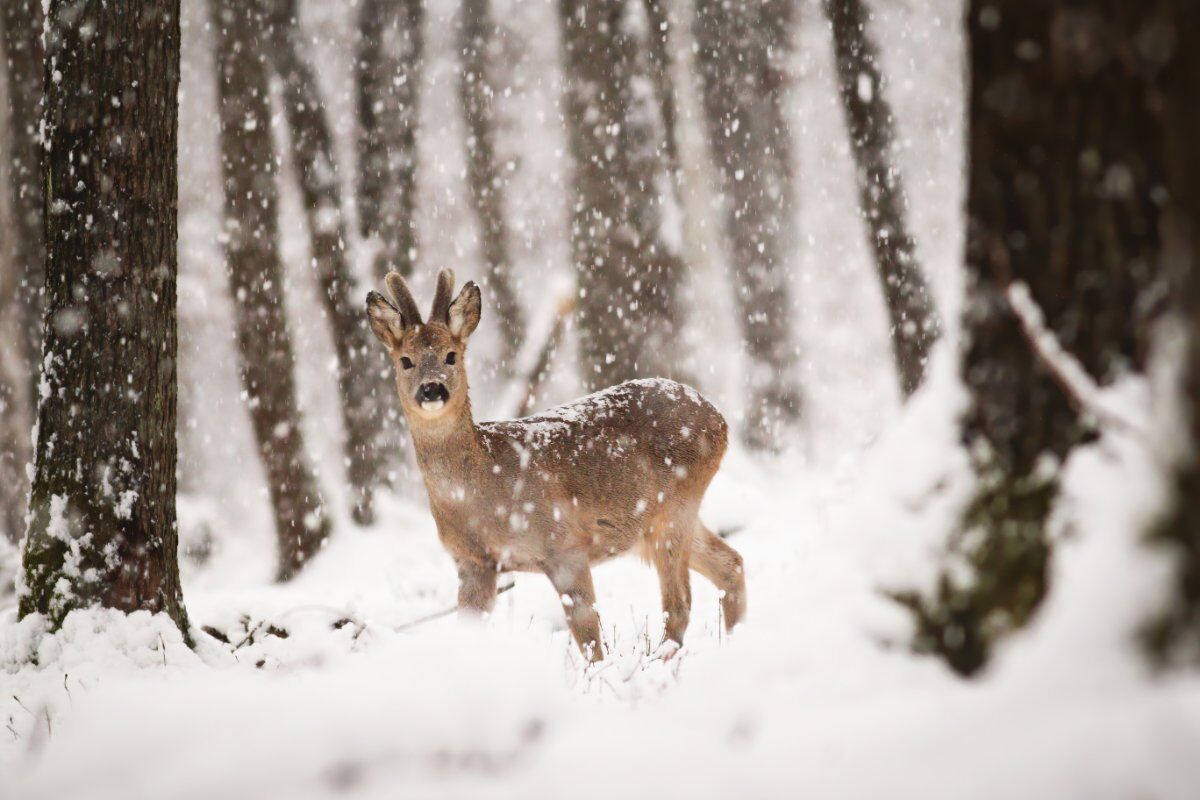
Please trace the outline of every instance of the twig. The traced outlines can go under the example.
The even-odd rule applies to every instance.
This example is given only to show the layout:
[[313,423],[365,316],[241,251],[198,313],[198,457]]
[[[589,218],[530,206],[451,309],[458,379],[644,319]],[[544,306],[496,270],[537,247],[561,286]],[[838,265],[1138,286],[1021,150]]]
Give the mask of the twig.
[[237,651],[247,644],[251,642],[254,636],[263,625],[266,620],[261,620],[249,629],[245,637],[233,647],[233,651]]
[[[457,606],[440,610],[408,622],[393,628],[394,631],[401,632],[450,615],[454,613],[458,610]],[[512,589],[515,585],[514,582],[498,587],[496,595],[498,596]]]
[[1101,425],[1146,436],[1143,426],[1105,405],[1101,389],[1079,361],[1067,351],[1046,324],[1043,312],[1031,295],[1029,288],[1024,282],[1014,281],[1007,288],[1006,297],[1018,320],[1022,331],[1038,359],[1046,366],[1055,382],[1078,411],[1092,415]]
[[550,363],[562,340],[569,317],[575,306],[575,297],[571,295],[562,299],[556,308],[552,324],[538,352],[535,360],[522,378],[524,389],[515,416],[521,417],[530,413],[535,406],[537,396],[546,377]]

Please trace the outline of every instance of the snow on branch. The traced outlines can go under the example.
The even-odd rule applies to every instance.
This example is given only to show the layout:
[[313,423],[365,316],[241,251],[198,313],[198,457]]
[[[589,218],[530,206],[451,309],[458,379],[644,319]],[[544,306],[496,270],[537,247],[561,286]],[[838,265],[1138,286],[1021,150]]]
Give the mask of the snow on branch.
[[1032,296],[1027,284],[1022,281],[1014,281],[1007,288],[1006,297],[1018,320],[1022,330],[1036,355],[1048,369],[1054,380],[1080,412],[1093,416],[1100,426],[1143,434],[1142,426],[1131,420],[1107,403],[1104,392],[1075,356],[1067,351],[1046,324],[1044,313]]

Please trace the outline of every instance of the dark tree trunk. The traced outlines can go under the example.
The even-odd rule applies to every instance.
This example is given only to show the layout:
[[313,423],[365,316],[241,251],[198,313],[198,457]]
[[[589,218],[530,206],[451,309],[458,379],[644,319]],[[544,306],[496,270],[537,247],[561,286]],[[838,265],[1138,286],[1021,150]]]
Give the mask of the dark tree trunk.
[[380,279],[391,268],[406,276],[412,274],[417,248],[415,212],[416,190],[418,104],[423,45],[424,0],[363,0],[359,14],[360,38],[356,62],[360,124],[359,155],[360,176],[358,209],[362,235],[376,248],[375,273]]
[[791,223],[792,197],[789,133],[783,113],[784,75],[779,63],[789,48],[793,13],[791,0],[697,0],[695,29],[697,57],[708,136],[722,192],[740,322],[751,363],[748,379],[750,393],[743,437],[748,445],[757,449],[777,449],[783,444],[775,426],[779,423],[789,424],[800,418],[801,398],[796,381],[797,363],[788,286],[787,231]]
[[43,194],[40,137],[38,131],[43,89],[42,4],[36,0],[9,0],[2,5],[4,42],[7,65],[11,133],[9,158],[11,167],[11,202],[15,234],[9,244],[10,262],[15,271],[14,307],[23,337],[23,357],[29,366],[29,404],[36,404],[36,386],[41,354],[42,296],[44,277],[45,251],[43,236]]
[[282,84],[284,111],[288,122],[311,245],[312,258],[322,290],[322,299],[336,349],[343,425],[345,432],[344,450],[350,484],[355,500],[352,516],[362,525],[373,521],[373,498],[376,488],[386,482],[386,453],[395,449],[384,428],[386,419],[380,408],[388,382],[378,379],[368,332],[366,317],[353,294],[355,285],[345,247],[346,230],[331,136],[315,74],[304,53],[305,45],[299,25],[297,0],[270,0],[270,58]]
[[946,570],[934,598],[902,597],[917,612],[917,649],[941,654],[956,671],[969,675],[983,665],[996,639],[1028,622],[1047,592],[1047,570],[1052,551],[1046,520],[1059,491],[1059,464],[1086,433],[1080,418],[1026,340],[1004,292],[1013,281],[1025,282],[1057,340],[1101,383],[1143,363],[1154,307],[1149,301],[1158,287],[1159,205],[1156,196],[1164,180],[1161,125],[1154,110],[1156,66],[1144,54],[1162,46],[1146,36],[1149,4],[1128,7],[1096,3],[1065,7],[1029,0],[1001,5],[980,0],[969,7],[972,78],[969,106],[968,268],[971,280],[964,322],[967,339],[963,376],[972,400],[962,429],[979,485],[951,545],[951,559],[962,569]]
[[1164,212],[1164,263],[1177,305],[1173,310],[1183,331],[1182,404],[1189,437],[1173,476],[1173,494],[1163,514],[1150,531],[1151,543],[1171,549],[1177,558],[1172,591],[1166,608],[1146,625],[1144,638],[1153,662],[1160,666],[1189,664],[1194,667],[1200,660],[1200,161],[1196,144],[1200,139],[1200,108],[1195,99],[1200,80],[1200,2],[1159,3],[1161,27],[1148,28],[1160,37],[1167,35],[1174,39],[1171,59],[1164,71],[1161,99],[1165,120],[1168,200]]
[[280,548],[279,579],[288,580],[321,547],[329,532],[329,523],[319,495],[317,480],[309,464],[303,438],[294,377],[295,357],[285,315],[282,268],[278,248],[277,170],[271,137],[266,53],[261,45],[267,39],[266,19],[261,3],[244,0],[212,0],[217,37],[217,70],[223,181],[225,202],[224,242],[240,355],[241,376],[268,485]]
[[916,391],[923,381],[931,349],[940,334],[940,323],[921,267],[915,256],[915,245],[906,223],[906,202],[899,170],[891,163],[894,136],[892,110],[883,93],[883,81],[876,48],[867,31],[868,14],[863,0],[824,0],[825,12],[831,22],[839,88],[855,162],[861,210],[874,254],[891,325],[891,336],[902,392],[907,397]]
[[668,231],[663,205],[676,202],[663,155],[664,137],[655,97],[636,90],[636,78],[644,75],[637,26],[629,15],[642,12],[631,0],[560,0],[567,93],[566,104],[568,139],[574,165],[574,197],[571,235],[580,294],[578,303],[579,345],[584,384],[594,389],[639,376],[680,376],[675,343],[679,321],[678,294],[683,264],[677,252],[678,231]]
[[504,213],[505,208],[502,169],[498,161],[495,143],[496,113],[494,102],[495,90],[489,78],[490,44],[493,39],[493,25],[489,11],[489,0],[463,0],[459,48],[462,62],[459,90],[467,131],[468,189],[480,232],[481,249],[487,268],[487,282],[500,324],[502,343],[501,356],[504,372],[510,375],[516,368],[516,358],[525,338],[525,318],[512,283],[510,253]]
[[186,635],[187,621],[178,575],[176,516],[176,424],[177,126],[180,37],[178,0],[147,0],[131,8],[96,0],[51,0],[46,30],[45,174],[47,265],[43,391],[38,410],[39,431],[19,614],[45,613],[57,626],[71,609],[98,605],[129,611],[142,609],[169,614]]

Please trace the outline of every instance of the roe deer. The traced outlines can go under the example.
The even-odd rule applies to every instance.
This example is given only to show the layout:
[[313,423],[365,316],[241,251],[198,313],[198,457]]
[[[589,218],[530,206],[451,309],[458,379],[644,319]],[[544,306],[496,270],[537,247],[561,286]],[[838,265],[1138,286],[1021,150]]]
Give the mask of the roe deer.
[[483,613],[492,609],[499,571],[542,572],[550,579],[563,604],[572,635],[586,658],[595,661],[604,658],[590,566],[637,547],[655,566],[660,580],[666,639],[682,645],[691,606],[689,567],[706,577],[721,591],[726,627],[733,628],[745,611],[745,586],[741,556],[699,521],[700,502],[726,450],[728,428],[721,414],[692,388],[664,379],[632,380],[536,415],[510,421],[474,423],[471,411],[465,367],[466,343],[481,318],[480,288],[469,281],[453,301],[453,272],[440,271],[429,321],[424,321],[403,278],[393,271],[385,279],[396,305],[377,292],[368,294],[367,309],[373,332],[387,348],[395,366],[398,393],[407,418],[440,539],[456,563],[460,580],[459,609]]

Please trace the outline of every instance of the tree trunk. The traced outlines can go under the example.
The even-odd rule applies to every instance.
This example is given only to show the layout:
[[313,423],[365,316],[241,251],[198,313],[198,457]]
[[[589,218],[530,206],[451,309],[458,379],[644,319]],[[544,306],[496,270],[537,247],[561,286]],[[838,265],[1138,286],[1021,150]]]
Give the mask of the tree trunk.
[[891,163],[894,136],[892,111],[883,93],[883,82],[876,47],[867,30],[868,15],[863,0],[824,0],[825,13],[831,22],[839,88],[855,162],[861,213],[867,225],[891,325],[891,336],[903,395],[912,395],[923,381],[931,349],[939,336],[940,324],[921,266],[916,259],[914,242],[906,223],[906,202],[899,170]]
[[[1059,8],[1032,0],[999,5],[981,0],[969,8],[972,78],[969,108],[968,267],[971,279],[964,323],[967,340],[963,376],[971,397],[962,437],[972,456],[979,485],[951,542],[951,561],[933,598],[903,597],[917,614],[917,649],[940,654],[955,670],[968,675],[984,664],[995,640],[1030,620],[1047,591],[1047,570],[1053,547],[1046,520],[1059,491],[1059,464],[1087,432],[1081,419],[1025,339],[1004,291],[1014,280],[1026,283],[1058,341],[1100,382],[1143,364],[1154,306],[1148,301],[1157,280],[1159,204],[1155,197],[1163,182],[1162,131],[1156,112],[1154,53],[1162,41],[1145,37],[1148,9],[1097,4]],[[1151,61],[1123,54],[1150,53]]]
[[377,379],[366,316],[353,295],[355,285],[345,247],[346,232],[331,135],[315,74],[304,54],[305,45],[299,25],[297,0],[270,0],[270,58],[282,84],[284,109],[288,122],[311,245],[312,258],[322,290],[322,297],[338,360],[338,379],[345,436],[344,449],[350,486],[354,497],[353,516],[361,525],[372,522],[374,490],[386,482],[386,453],[395,449],[384,427],[386,419],[380,407],[388,382]]
[[176,426],[177,126],[180,37],[178,0],[147,0],[131,8],[96,0],[52,0],[46,25],[47,91],[44,115],[47,273],[42,382],[30,527],[25,547],[20,614],[43,613],[57,626],[71,609],[98,605],[128,611],[167,612],[185,634],[188,630],[177,565],[176,482]]
[[1200,161],[1195,144],[1200,140],[1200,108],[1195,101],[1196,87],[1200,85],[1200,3],[1168,4],[1158,28],[1148,28],[1161,36],[1167,31],[1175,40],[1171,59],[1164,71],[1162,101],[1166,131],[1167,186],[1169,199],[1164,209],[1164,263],[1176,303],[1174,311],[1185,338],[1182,371],[1182,402],[1188,439],[1173,474],[1172,496],[1163,514],[1150,529],[1150,540],[1156,546],[1169,548],[1177,559],[1169,604],[1149,622],[1142,634],[1153,662],[1159,666],[1200,664]]
[[42,298],[45,256],[42,215],[43,199],[38,122],[41,110],[43,69],[42,52],[42,8],[40,2],[7,2],[0,6],[0,30],[4,38],[9,129],[4,148],[11,219],[3,235],[7,273],[0,282],[0,335],[17,344],[0,373],[0,442],[0,522],[8,539],[15,542],[24,534],[24,521],[29,485],[25,467],[32,459],[29,434],[36,402],[36,389],[41,353]]
[[510,253],[504,213],[505,208],[502,169],[497,157],[495,142],[496,114],[494,102],[495,90],[489,78],[490,44],[493,39],[493,25],[489,11],[489,0],[463,0],[459,46],[462,63],[459,90],[467,132],[467,175],[471,201],[480,230],[481,248],[487,268],[487,285],[500,322],[502,368],[510,377],[517,367],[516,359],[525,338],[525,318],[512,283]]
[[682,278],[682,262],[678,253],[679,233],[664,207],[676,205],[672,183],[663,159],[664,135],[655,97],[642,89],[645,65],[639,60],[646,24],[636,0],[560,0],[566,82],[567,131],[574,167],[574,197],[571,236],[579,288],[578,321],[581,334],[579,345],[584,384],[591,390],[636,377],[681,375],[674,341],[679,337],[678,291]]
[[360,38],[356,63],[360,124],[359,155],[360,180],[358,209],[362,235],[376,247],[375,272],[380,279],[390,269],[407,276],[413,272],[417,245],[415,216],[419,85],[423,52],[424,0],[363,0],[359,15]]
[[799,418],[802,400],[796,382],[797,363],[788,287],[787,236],[793,211],[789,132],[783,114],[784,73],[779,64],[788,49],[792,26],[792,3],[788,0],[752,3],[747,0],[696,0],[695,34],[706,126],[721,189],[742,334],[750,354],[749,397],[743,439],[755,449],[778,449],[782,444],[777,424],[790,424]]
[[33,0],[9,0],[2,7],[10,105],[10,122],[11,206],[16,228],[9,248],[11,263],[15,271],[15,310],[23,339],[23,356],[30,369],[28,387],[30,405],[36,404],[36,390],[41,353],[42,299],[46,255],[43,237],[43,196],[40,137],[38,131],[43,89],[42,4]]
[[225,212],[223,236],[240,354],[241,376],[268,485],[280,548],[279,580],[289,579],[321,547],[329,532],[329,524],[304,444],[294,378],[295,358],[284,310],[282,267],[278,250],[277,168],[271,139],[268,76],[262,44],[267,38],[265,13],[259,0],[212,0],[217,37],[216,57]]
[[654,84],[661,117],[668,164],[678,187],[679,179],[678,174],[681,169],[676,134],[677,105],[672,77],[671,38],[672,34],[669,10],[667,4],[672,0],[643,0],[647,24],[647,51],[650,78]]

